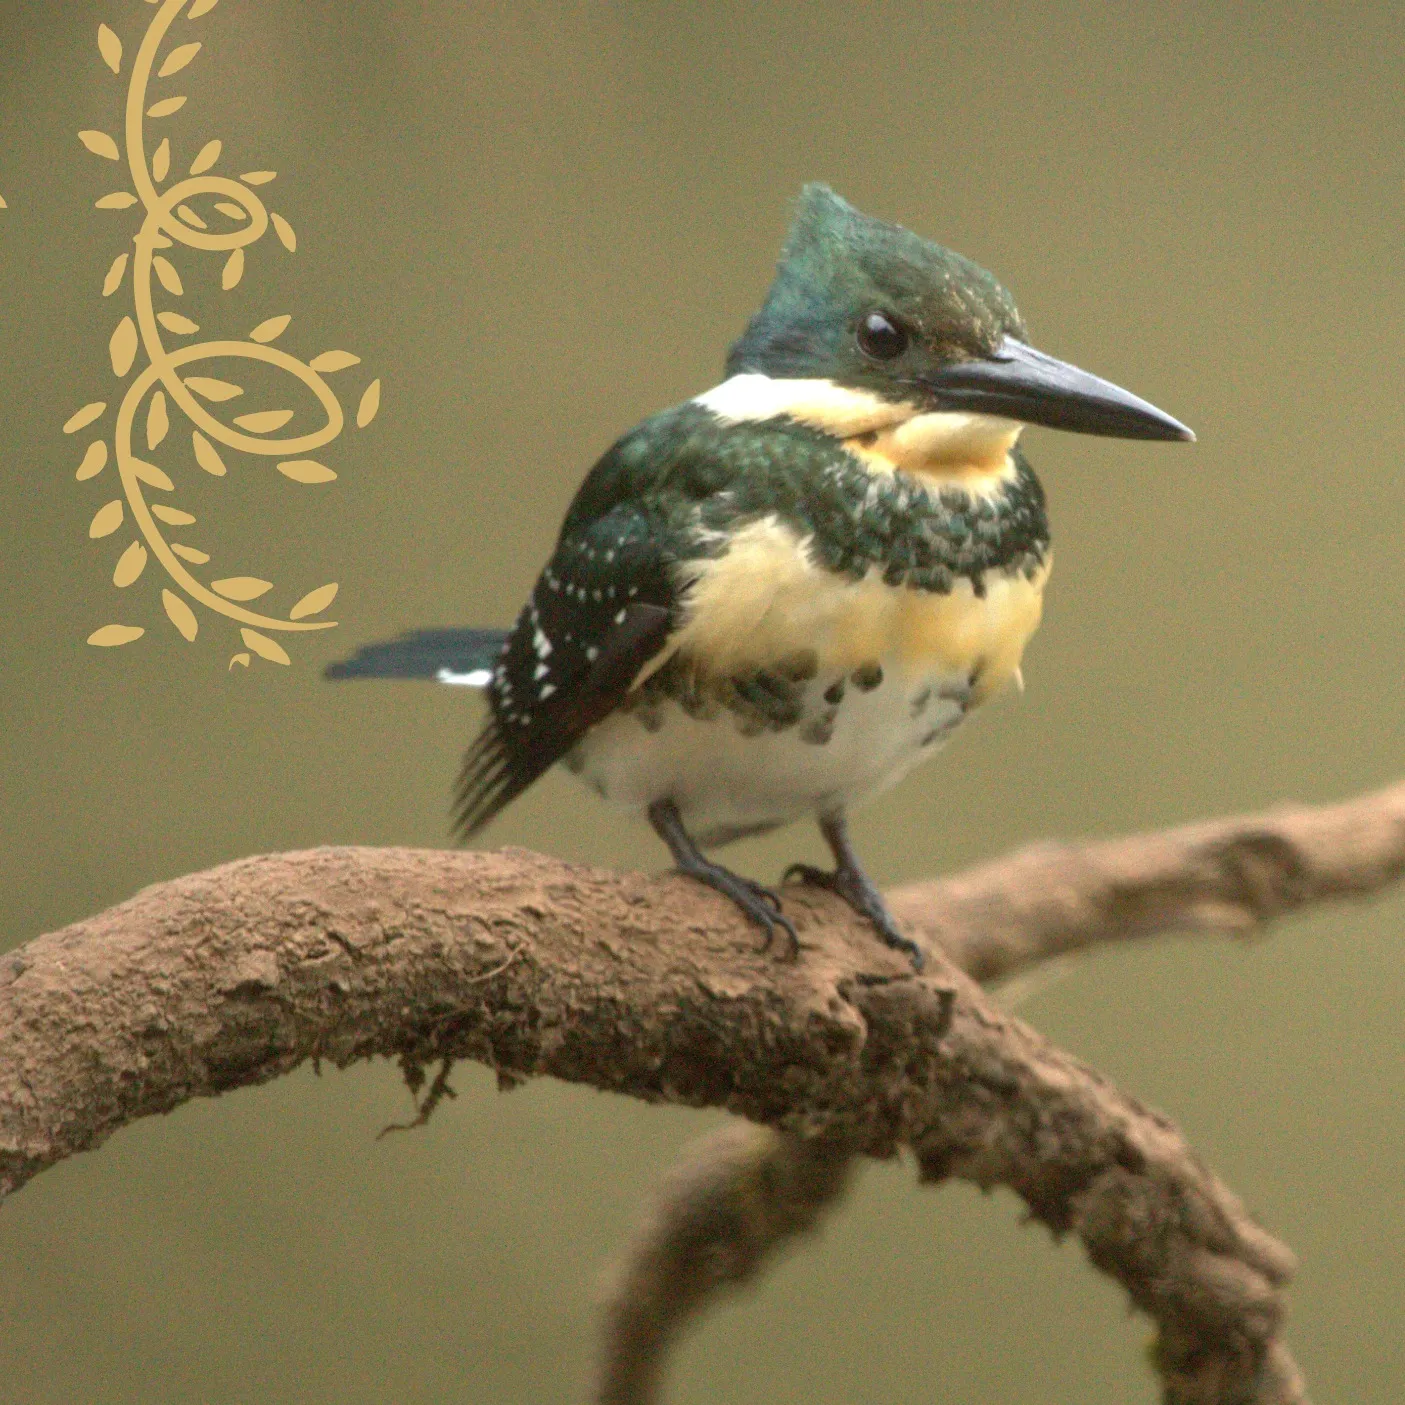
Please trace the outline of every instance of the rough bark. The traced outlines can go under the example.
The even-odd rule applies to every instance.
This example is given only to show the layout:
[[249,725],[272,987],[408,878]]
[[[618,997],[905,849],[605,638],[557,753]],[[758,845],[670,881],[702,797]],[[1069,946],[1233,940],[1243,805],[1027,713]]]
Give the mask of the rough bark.
[[[992,1004],[961,967],[988,978],[1082,946],[1174,928],[1235,931],[1301,903],[1380,888],[1405,868],[1405,786],[1341,806],[1290,810],[1098,845],[1039,847],[961,877],[899,891],[894,906],[931,950],[928,975],[918,979],[833,897],[788,888],[804,950],[794,965],[755,951],[755,935],[725,901],[682,878],[607,873],[530,854],[336,849],[252,858],[158,885],[102,914],[31,942],[0,961],[0,1194],[139,1117],[286,1073],[303,1061],[395,1057],[413,1071],[437,1059],[477,1058],[507,1081],[547,1074],[650,1100],[726,1108],[779,1134],[743,1133],[686,1169],[619,1280],[602,1399],[641,1402],[656,1398],[662,1352],[675,1327],[722,1285],[745,1275],[838,1196],[849,1158],[910,1149],[924,1181],[955,1177],[1013,1188],[1053,1231],[1077,1233],[1096,1267],[1116,1278],[1159,1327],[1157,1363],[1174,1405],[1285,1405],[1307,1397],[1279,1335],[1292,1255],[1254,1222],[1165,1120]],[[702,1274],[684,1271],[710,1243]],[[750,1209],[739,1217],[737,1193],[750,1187]]]

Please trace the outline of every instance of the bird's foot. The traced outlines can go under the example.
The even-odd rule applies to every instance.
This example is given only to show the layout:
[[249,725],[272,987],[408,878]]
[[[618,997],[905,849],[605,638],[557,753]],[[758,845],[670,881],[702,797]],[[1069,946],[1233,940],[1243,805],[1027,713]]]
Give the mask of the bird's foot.
[[793,922],[783,913],[781,897],[775,890],[700,857],[695,862],[681,861],[678,869],[730,898],[765,934],[760,950],[769,951],[779,931],[784,935],[784,958],[794,960],[799,956],[799,941]]
[[664,797],[650,805],[648,813],[651,824],[668,845],[680,872],[692,877],[730,898],[766,934],[761,951],[770,949],[778,929],[785,935],[786,958],[795,960],[799,953],[799,940],[793,924],[783,911],[780,895],[771,888],[741,876],[705,858],[685,829],[675,801]]
[[916,972],[921,973],[925,963],[923,954],[919,947],[902,933],[872,881],[857,867],[841,865],[832,870],[824,870],[808,864],[794,863],[787,868],[782,877],[782,883],[797,881],[836,893],[857,912],[871,921],[884,943],[907,956]]

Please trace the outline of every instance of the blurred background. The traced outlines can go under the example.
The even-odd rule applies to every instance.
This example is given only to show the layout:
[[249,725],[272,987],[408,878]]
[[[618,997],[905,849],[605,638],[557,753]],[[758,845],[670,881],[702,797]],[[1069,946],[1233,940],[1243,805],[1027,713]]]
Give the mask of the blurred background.
[[[384,380],[380,417],[318,453],[339,479],[304,487],[237,453],[222,480],[198,472],[182,417],[158,453],[215,571],[272,579],[278,612],[312,586],[338,581],[333,631],[281,636],[293,663],[228,667],[237,631],[208,611],[190,644],[162,617],[157,564],[123,592],[110,579],[126,534],[87,538],[114,474],[74,481],[88,433],[60,432],[75,408],[119,397],[106,346],[132,291],[100,292],[138,217],[93,202],[131,182],[77,141],[80,128],[116,133],[131,57],[156,10],[134,0],[0,4],[0,499],[3,503],[3,946],[95,912],[147,884],[250,853],[332,843],[444,846],[450,784],[479,704],[447,689],[323,684],[324,662],[409,625],[509,622],[533,580],[579,478],[618,432],[717,381],[725,351],[766,289],[797,189],[810,178],[977,259],[1013,288],[1037,345],[1148,396],[1199,431],[1190,450],[1030,433],[1025,441],[1050,494],[1058,561],[1023,695],[1003,699],[856,826],[863,854],[886,884],[956,868],[1041,836],[1105,835],[1293,800],[1328,800],[1395,779],[1403,769],[1405,418],[1400,391],[1403,16],[1399,6],[1006,4],[502,4],[230,0],[172,32],[205,47],[159,94],[188,93],[183,110],[154,124],[181,173],[207,140],[224,142],[219,172],[278,171],[261,193],[298,231],[296,255],[263,238],[237,288],[220,292],[220,257],[174,249],[186,296],[157,298],[222,336],[292,313],[280,345],[303,356],[345,347],[363,362],[330,378],[349,409],[373,376]],[[597,1279],[682,1145],[720,1120],[541,1082],[501,1097],[483,1069],[458,1070],[458,1097],[418,1134],[374,1140],[409,1105],[394,1068],[362,1065],[184,1107],[43,1175],[0,1213],[0,1393],[21,1402],[579,1401],[594,1353]],[[1099,955],[1028,999],[1023,1016],[1178,1121],[1198,1149],[1301,1256],[1290,1338],[1320,1401],[1397,1401],[1405,1218],[1402,897],[1286,922],[1263,944],[1175,941]],[[675,1365],[671,1401],[1151,1403],[1145,1325],[1070,1246],[1024,1226],[1014,1197],[916,1188],[910,1164],[873,1165],[823,1233],[691,1334]],[[511,809],[487,838],[599,864],[663,869],[662,846],[554,774]],[[763,877],[822,850],[805,826],[732,850],[737,866]],[[146,628],[135,644],[98,650],[85,637],[112,621]],[[99,58],[100,22],[125,45],[120,79]]]

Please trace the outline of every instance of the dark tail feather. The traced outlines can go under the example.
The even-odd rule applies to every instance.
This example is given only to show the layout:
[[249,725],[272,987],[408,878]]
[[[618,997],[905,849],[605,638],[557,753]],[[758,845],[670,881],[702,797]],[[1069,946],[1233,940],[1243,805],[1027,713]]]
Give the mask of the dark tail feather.
[[323,675],[329,679],[376,678],[437,679],[442,672],[460,675],[494,668],[507,638],[506,630],[461,628],[423,630],[407,633],[393,640],[362,646],[352,658],[328,665]]
[[455,791],[453,832],[462,840],[468,840],[484,827],[542,773],[543,767],[524,767],[520,757],[514,757],[495,719],[489,719],[465,756]]

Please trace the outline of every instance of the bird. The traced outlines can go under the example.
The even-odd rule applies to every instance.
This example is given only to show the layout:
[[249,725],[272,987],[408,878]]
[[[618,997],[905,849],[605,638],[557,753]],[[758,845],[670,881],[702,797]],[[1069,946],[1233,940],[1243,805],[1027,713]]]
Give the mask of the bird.
[[780,891],[723,867],[708,851],[813,816],[834,858],[833,870],[793,864],[782,877],[834,890],[920,972],[924,956],[897,923],[855,852],[847,816],[933,756],[969,713],[1021,676],[1021,655],[1039,623],[1052,560],[1045,493],[1018,441],[1027,425],[1129,439],[1193,441],[1187,426],[1126,390],[1033,348],[1011,294],[980,265],[898,225],[864,214],[824,184],[802,189],[769,293],[728,353],[721,383],[627,431],[589,470],[566,513],[556,544],[513,628],[424,628],[364,648],[325,670],[329,678],[421,678],[485,691],[490,712],[464,759],[455,794],[455,832],[467,841],[558,762],[617,807],[648,820],[681,871],[726,896],[790,959],[801,949]]

